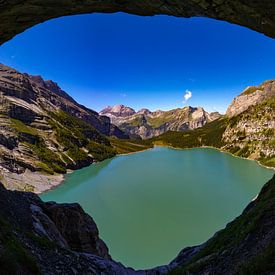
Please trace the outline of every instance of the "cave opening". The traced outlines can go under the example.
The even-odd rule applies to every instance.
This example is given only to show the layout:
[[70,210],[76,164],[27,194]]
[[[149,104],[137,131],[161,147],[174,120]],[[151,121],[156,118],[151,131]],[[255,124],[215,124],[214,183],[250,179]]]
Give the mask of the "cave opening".
[[[239,42],[243,39],[247,39],[246,44],[242,46],[242,55],[247,54],[247,58],[246,61],[250,61],[250,64],[249,62],[247,63],[243,62],[242,64],[246,70],[248,76],[250,74],[249,73],[253,71],[258,78],[255,80],[253,79],[252,83],[248,83],[253,85],[259,84],[265,80],[273,78],[272,73],[273,72],[264,72],[266,71],[259,69],[261,68],[268,67],[272,67],[272,64],[274,64],[274,59],[273,61],[274,55],[271,53],[273,53],[271,49],[274,42],[272,39],[268,39],[262,35],[258,35],[256,41],[258,42],[255,42],[254,36],[252,34],[250,38],[250,30],[249,32],[244,31],[243,33],[244,35],[243,37],[240,33],[238,37],[237,37]],[[32,57],[33,58],[33,62],[31,70],[26,69],[22,70],[32,74],[32,70],[35,74],[42,74],[44,77],[44,73],[40,72],[41,64],[43,67],[43,61],[45,62],[46,59],[48,59],[48,65],[50,62],[54,63],[53,67],[55,67],[55,72],[57,76],[58,77],[48,77],[48,74],[46,73],[45,74],[46,78],[46,79],[51,78],[55,81],[60,79],[62,83],[62,74],[58,75],[59,71],[63,71],[61,67],[58,67],[60,62],[56,57],[54,54],[50,59],[47,55],[44,59],[45,60],[38,59],[38,54],[36,58],[25,55],[23,59],[23,55],[22,58],[20,62],[22,62],[20,65],[20,63],[15,66],[17,68],[24,68],[22,64],[24,64],[25,61],[29,59],[31,61]],[[20,53],[19,55],[15,54],[12,54],[10,50],[9,52],[9,47],[13,47],[12,43],[19,43],[18,45],[24,40],[23,35],[27,35],[28,37],[28,31],[27,32],[20,37],[21,36],[19,36],[13,40],[10,41],[10,42],[12,46],[9,46],[9,42],[3,45],[2,48],[4,53],[3,54],[0,47],[0,54],[1,60],[5,60],[2,62],[13,67],[14,65],[12,64],[16,64],[16,59],[21,58]],[[74,87],[73,83],[75,78],[75,74],[76,70],[73,72],[67,72],[67,77],[71,79],[71,82],[66,83],[61,87],[65,87],[64,90],[73,90],[74,96],[72,97],[79,97],[80,103],[83,104],[88,103],[89,105],[88,107],[93,109],[92,102],[90,101],[89,103],[89,97],[85,97],[81,98],[81,93],[79,94],[80,87],[84,92],[88,90],[88,83],[87,85],[83,87],[79,86]],[[108,76],[114,72],[118,68],[113,65],[112,70],[107,71],[103,71],[101,72],[101,76],[96,79],[101,79],[101,83],[108,84],[109,80],[110,82],[110,86],[114,84],[117,84],[117,81],[120,85],[123,81],[123,79],[128,78],[124,74],[120,75],[118,80],[116,79],[110,79]],[[180,96],[176,99],[180,101],[177,102],[181,102],[178,104],[182,104],[183,98],[183,92],[186,92],[192,89],[192,93],[193,92],[193,88],[190,89],[189,84],[192,88],[197,79],[198,78],[194,78],[192,75],[188,75],[185,77],[185,81],[188,82],[185,89],[184,87],[182,91],[182,88],[179,83],[176,89],[175,87],[175,90],[179,91]],[[118,63],[118,59],[122,58],[120,57],[122,56],[116,56],[115,54],[119,49],[119,45],[116,45],[115,49],[114,47],[114,52],[110,52],[112,53],[108,55],[107,54],[108,50],[102,51],[101,53],[98,49],[98,53],[99,59],[98,57],[98,62],[105,59],[103,57],[104,53],[107,55],[106,62],[107,65],[109,60],[111,60],[113,55],[113,63]],[[157,90],[157,92],[153,88],[152,91],[148,92],[148,94],[154,95],[152,97],[148,97],[146,101],[147,102],[152,102],[156,96],[165,98],[163,99],[166,104],[170,97],[170,90],[169,93],[165,92],[161,93]],[[54,42],[50,41],[51,39],[51,32],[49,32],[48,35],[45,40],[38,41],[38,44],[45,45],[45,48],[40,48],[43,49],[49,47],[49,48],[53,47],[52,49],[52,53],[56,50],[53,46],[56,46],[58,40],[54,39]],[[229,95],[232,90],[228,91],[227,92],[225,88],[219,96],[217,92],[216,95],[217,97],[217,94],[220,98],[220,102],[225,102],[226,104],[224,105],[228,106],[232,97],[232,95],[233,94]],[[170,58],[171,60],[171,55],[175,60],[178,55],[172,51],[176,49],[170,48],[171,54],[167,56],[167,47],[163,47],[160,52],[157,52],[157,56],[161,56],[163,58],[166,54],[167,60],[165,61],[169,61]],[[258,43],[258,47],[259,48],[255,47],[255,52],[258,52],[259,56],[264,52],[265,53],[265,57],[264,59],[259,61],[252,52],[249,52],[249,43],[253,43],[251,42]],[[118,89],[115,96],[116,96],[115,100],[119,99],[120,100],[126,100],[126,99],[129,95],[124,91],[130,88],[126,85],[123,89]],[[197,53],[193,47],[193,51],[188,52],[189,55],[192,55],[193,60],[197,61],[198,63],[196,64],[198,68],[198,66],[203,64],[202,59],[203,59],[203,55],[202,55],[196,60],[195,56]],[[248,81],[247,80],[244,82],[240,82],[239,87],[233,86],[233,88],[235,91],[235,96],[237,96],[245,86]],[[214,65],[216,65],[214,71],[213,69],[213,74],[221,74],[223,73],[218,71],[221,67],[223,63],[222,59],[217,57],[216,60],[220,62]],[[109,103],[105,101],[106,97],[108,98],[108,94],[110,87],[107,86],[100,90],[100,94],[102,94],[104,98],[103,98],[102,102],[106,102],[108,105]],[[162,76],[161,74],[154,78],[154,75],[152,75],[153,80],[156,82],[161,82],[162,84],[166,81],[163,81],[164,77],[164,73]],[[124,71],[129,70],[129,74],[133,76],[139,75],[134,71],[132,73],[130,68],[127,66],[122,66],[123,70]],[[94,73],[98,70],[100,71],[104,65],[100,64],[91,69]],[[66,48],[62,46],[58,48],[57,54],[61,54],[62,52],[66,52]],[[144,79],[135,78],[133,77],[132,79],[129,77],[131,81],[139,82],[143,82]],[[239,62],[238,56],[235,57],[235,60],[231,55],[231,61],[234,65],[234,63],[237,59]],[[231,40],[233,36],[231,38],[229,34],[223,42],[226,43],[226,41],[230,41]],[[206,20],[205,19],[198,19],[198,22],[202,20],[200,23],[204,24],[208,24],[208,22],[203,20]],[[88,56],[84,54],[87,51],[82,51],[84,52],[81,52],[83,60]],[[106,44],[109,48],[112,48],[112,44],[105,41],[105,46]],[[74,17],[72,18],[67,18],[69,23],[70,24],[71,24],[70,20],[77,20],[74,15]],[[150,54],[154,55],[153,54],[156,49],[152,47],[152,48],[148,55]],[[217,43],[221,43],[220,39],[217,39],[217,37],[212,37],[214,42],[216,38]],[[75,38],[67,40],[66,42],[66,38],[65,38],[65,42],[70,43],[74,40],[75,40]],[[201,45],[201,47],[198,47],[198,52],[204,48],[205,48],[205,45]],[[28,50],[26,49],[31,45],[26,44],[22,47],[25,47],[24,51]],[[168,109],[172,109],[178,107],[171,104],[171,108],[169,105]],[[38,25],[36,31],[34,27],[33,32],[40,32],[39,27]],[[60,25],[59,35],[60,34],[65,30],[62,30],[62,25]],[[99,105],[97,112],[101,110],[103,106],[99,104]],[[97,96],[97,92],[96,92],[92,95],[92,99],[96,97]],[[127,51],[127,47],[125,48],[121,47],[120,50],[125,51],[123,52]],[[63,65],[65,67],[69,67],[71,62],[67,62],[65,66]],[[232,72],[234,72],[234,69],[227,73],[232,77]],[[210,106],[209,109],[212,108],[214,109],[209,111],[215,111],[215,106]],[[249,60],[249,53],[251,54],[250,57],[253,56],[254,58],[255,59]],[[146,106],[136,105],[138,106],[135,108],[148,107]],[[133,50],[133,54],[138,52],[136,48]],[[125,63],[129,62],[132,59],[127,59],[126,58]],[[80,71],[82,72],[76,76],[81,78],[81,74],[84,71]],[[206,34],[201,30],[200,30],[201,35]],[[226,112],[224,106],[221,112]],[[270,50],[270,54],[270,56],[268,51],[264,50],[265,49],[269,49]],[[78,63],[77,65],[77,69],[81,68],[81,65],[80,67]],[[159,36],[163,35],[164,34],[160,31]],[[137,100],[136,98],[133,98],[132,101],[133,102]],[[156,105],[152,107],[150,107],[156,110]],[[141,56],[137,56],[137,59],[142,59],[141,58]],[[225,52],[221,52],[221,56],[225,54]],[[180,61],[183,63],[184,60],[177,60],[178,62]],[[100,37],[100,30],[98,33],[98,37]],[[126,43],[122,44],[123,46],[127,45],[127,41]],[[29,51],[32,51],[32,48],[30,46]],[[47,68],[45,66],[44,71],[45,73]],[[260,77],[259,74],[259,70],[262,74]],[[86,77],[86,82],[89,77],[87,75]],[[155,61],[156,63],[156,60],[152,59],[151,62]],[[170,64],[171,69],[173,67],[172,65],[174,64]],[[230,27],[228,26],[224,25],[225,28]],[[77,34],[77,28],[74,33]],[[217,48],[214,48],[214,51],[217,51]],[[209,88],[209,89],[206,93],[211,90],[211,88]],[[118,14],[117,16],[124,16],[119,14]],[[68,56],[68,52],[67,55],[67,60],[69,59]],[[149,86],[153,86],[152,82]],[[134,43],[138,40],[133,40]],[[171,45],[174,44],[174,45],[177,43],[171,43]],[[65,62],[66,61],[65,57],[63,57]],[[98,88],[97,85],[95,90],[100,88]],[[144,93],[144,97],[147,94],[147,93]],[[228,95],[228,98],[224,98],[227,97],[224,95]],[[121,27],[123,27],[123,21],[122,23]],[[43,50],[41,50],[42,55],[43,54]],[[230,62],[230,58],[229,57],[228,62]],[[114,16],[112,15],[105,15],[108,16]],[[196,22],[192,22],[192,24],[195,23],[196,25]],[[31,32],[32,30],[31,28],[29,31]],[[92,41],[91,45],[95,41]],[[33,46],[37,47],[37,44]],[[202,79],[203,82],[206,79]],[[168,83],[169,86],[172,83]],[[91,61],[94,57],[93,55]],[[83,77],[84,81],[85,83],[85,77],[84,79]],[[230,101],[229,98],[230,96],[231,96]],[[211,24],[210,21],[209,21],[209,24]],[[245,35],[246,35],[248,36],[246,38]],[[61,37],[61,39],[64,39],[64,38]],[[197,92],[193,93],[195,95],[196,93]],[[171,19],[167,19],[168,21]],[[156,24],[160,24],[159,22]],[[73,27],[72,29],[69,31],[72,31]],[[70,61],[73,59],[70,57],[72,59],[68,61]],[[141,67],[142,69],[142,65],[141,63]],[[106,93],[105,97],[104,93]],[[146,20],[150,20],[150,17],[149,19]],[[230,81],[232,82],[231,78]],[[182,107],[181,105],[178,106]],[[51,24],[51,22],[48,23]],[[58,21],[57,24],[59,24]],[[105,27],[108,28],[108,26]],[[168,34],[171,35],[171,33]],[[18,41],[15,40],[18,39]],[[261,42],[264,41],[264,43]],[[228,78],[228,77],[229,76],[225,77]],[[181,78],[180,81],[182,81]],[[56,82],[61,82],[59,81],[58,81]],[[217,23],[212,23],[215,24]],[[108,36],[108,31],[107,34]],[[21,46],[23,45],[22,43]],[[6,57],[9,56],[8,58]],[[264,62],[269,62],[267,63]],[[188,65],[189,67],[189,62]],[[104,77],[105,74],[105,79]],[[212,97],[213,99],[213,94]]]

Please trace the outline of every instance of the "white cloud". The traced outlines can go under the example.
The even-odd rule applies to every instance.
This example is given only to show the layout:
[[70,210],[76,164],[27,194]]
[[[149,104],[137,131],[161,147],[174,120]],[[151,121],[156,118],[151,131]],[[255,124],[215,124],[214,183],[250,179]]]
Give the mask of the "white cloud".
[[183,103],[186,103],[192,96],[192,92],[188,90],[186,90],[184,95],[184,99]]
[[126,93],[120,93],[120,96],[124,98],[128,96],[127,95]]

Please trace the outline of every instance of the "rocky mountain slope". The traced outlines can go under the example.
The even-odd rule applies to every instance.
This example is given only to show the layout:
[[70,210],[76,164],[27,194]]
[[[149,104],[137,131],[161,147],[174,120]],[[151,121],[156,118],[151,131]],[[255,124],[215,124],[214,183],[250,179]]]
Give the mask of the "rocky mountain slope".
[[240,95],[235,98],[234,99],[228,108],[226,112],[227,117],[233,117],[245,111],[251,106],[256,105],[266,100],[275,96],[275,81],[273,80],[268,80],[270,81],[265,81],[265,82],[258,86],[250,86],[245,89]]
[[30,76],[0,64],[0,177],[5,186],[14,189],[34,191],[43,191],[60,182],[63,178],[55,175],[65,173],[67,169],[77,169],[88,165],[95,161],[113,156],[115,152],[107,136],[115,136],[121,138],[128,137],[114,125],[110,123],[110,119],[95,112],[77,103],[55,83],[51,81],[45,81],[39,76]]
[[121,105],[117,105],[113,107],[108,107],[101,111],[100,114],[110,117],[111,122],[130,135],[131,138],[140,137],[144,139],[150,138],[164,133],[169,130],[176,131],[184,131],[201,127],[205,125],[205,124],[221,117],[220,113],[208,113],[201,107],[196,108],[190,107],[180,108],[168,111],[162,111],[160,110],[153,112],[147,109],[142,109],[136,113],[132,108]]
[[222,137],[224,144],[223,149],[239,156],[257,160],[265,165],[275,167],[275,80],[269,80],[257,87],[249,87],[241,94],[233,100],[226,113],[229,118],[229,122]]
[[36,194],[6,190],[0,183],[0,274],[7,274],[122,274],[157,275],[170,273],[171,274],[272,274],[275,270],[275,214],[275,175],[263,188],[257,199],[250,203],[241,215],[216,234],[207,242],[199,246],[184,248],[175,259],[168,265],[154,268],[150,270],[136,271],[112,260],[107,247],[99,237],[98,231],[93,219],[86,214],[78,204],[69,204],[43,203]]
[[227,111],[227,115],[215,121],[208,123],[204,127],[191,131],[187,131],[183,133],[175,132],[169,132],[147,141],[156,144],[165,144],[176,147],[185,148],[207,146],[212,146],[226,151],[238,156],[247,158],[257,160],[264,165],[271,167],[275,167],[275,79],[264,83],[258,87],[246,89],[242,94],[233,100]]

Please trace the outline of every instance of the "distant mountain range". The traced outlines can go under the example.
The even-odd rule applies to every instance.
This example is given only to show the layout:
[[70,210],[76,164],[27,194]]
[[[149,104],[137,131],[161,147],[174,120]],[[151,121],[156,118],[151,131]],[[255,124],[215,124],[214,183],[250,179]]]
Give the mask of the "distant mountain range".
[[218,113],[208,113],[201,107],[194,108],[189,106],[181,109],[180,108],[168,111],[162,111],[160,110],[153,112],[147,109],[142,109],[137,112],[132,108],[122,105],[118,105],[111,107],[107,107],[99,113],[110,118],[112,123],[116,125],[132,138],[137,138],[148,139],[148,143],[169,145],[175,147],[185,148],[205,146],[213,146],[229,152],[235,155],[260,161],[264,165],[275,167],[275,80],[264,81],[260,86],[249,86],[238,96],[234,99],[223,116]]
[[146,139],[154,137],[169,131],[183,131],[195,129],[203,126],[207,123],[216,120],[222,116],[217,112],[211,113],[206,112],[203,108],[199,107],[194,108],[189,106],[184,108],[180,108],[167,111],[158,110],[153,112],[147,109],[142,109],[137,112],[132,108],[122,105],[116,105],[116,106],[104,108],[99,114],[107,116],[111,119],[111,122],[117,126],[131,137],[134,138],[139,138]]

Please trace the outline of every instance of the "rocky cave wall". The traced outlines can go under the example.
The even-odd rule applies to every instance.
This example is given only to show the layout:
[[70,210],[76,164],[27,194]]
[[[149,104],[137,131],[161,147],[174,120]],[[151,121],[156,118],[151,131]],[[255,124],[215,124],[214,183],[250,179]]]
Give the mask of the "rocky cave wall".
[[145,16],[163,14],[181,17],[185,17],[202,16],[226,21],[247,27],[274,38],[275,36],[275,0],[180,0],[146,0],[142,1],[138,0],[57,0],[2,0],[0,3],[0,45],[7,41],[16,35],[37,24],[53,18],[68,15],[81,14],[98,12],[105,13],[123,12]]

